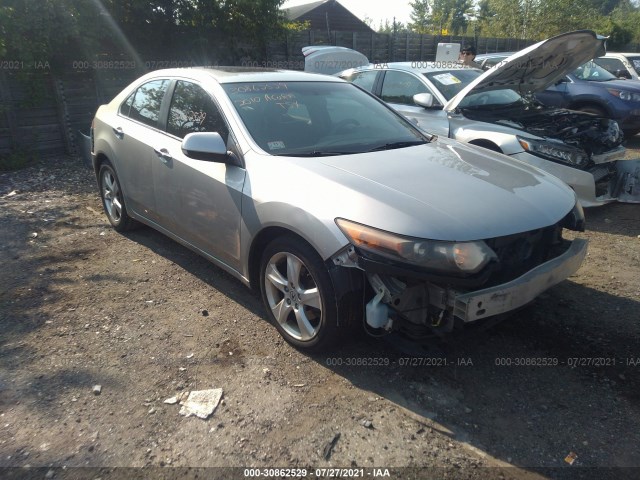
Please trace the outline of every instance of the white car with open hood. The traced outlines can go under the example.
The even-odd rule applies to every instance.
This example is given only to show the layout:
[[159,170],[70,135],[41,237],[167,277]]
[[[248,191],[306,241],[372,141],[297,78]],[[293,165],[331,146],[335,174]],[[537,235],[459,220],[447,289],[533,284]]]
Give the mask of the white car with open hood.
[[544,106],[535,100],[534,94],[545,89],[588,60],[605,53],[605,38],[585,30],[560,35],[538,43],[513,55],[486,72],[454,63],[432,62],[410,62],[378,64],[343,71],[339,75],[381,98],[425,131],[446,136],[505,154],[551,173],[564,181],[575,190],[583,206],[591,207],[614,201],[640,203],[640,161],[625,159],[625,150],[622,145],[623,134],[615,121],[586,113]]

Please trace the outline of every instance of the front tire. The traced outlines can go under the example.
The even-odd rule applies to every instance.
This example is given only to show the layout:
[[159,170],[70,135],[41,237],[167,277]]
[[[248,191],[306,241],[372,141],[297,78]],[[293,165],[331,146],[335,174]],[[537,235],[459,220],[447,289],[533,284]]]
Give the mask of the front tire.
[[137,222],[129,216],[124,201],[123,192],[116,173],[111,164],[107,160],[100,166],[98,177],[101,198],[106,215],[114,229],[119,232],[130,230],[137,226]]
[[260,273],[260,284],[262,296],[270,320],[287,342],[300,349],[311,351],[321,351],[338,342],[337,309],[336,297],[329,274],[322,260],[313,248],[299,239],[287,236],[273,240],[263,252]]

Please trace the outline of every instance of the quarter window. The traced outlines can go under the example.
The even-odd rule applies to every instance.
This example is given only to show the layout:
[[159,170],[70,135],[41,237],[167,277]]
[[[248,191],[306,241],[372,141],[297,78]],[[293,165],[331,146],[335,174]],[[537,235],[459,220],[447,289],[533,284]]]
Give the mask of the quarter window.
[[378,73],[377,71],[363,71],[351,74],[347,79],[349,81],[370,92],[372,92],[374,87],[376,77]]
[[198,132],[218,132],[226,142],[229,130],[219,110],[209,95],[198,85],[184,81],[177,81],[170,107],[167,128],[167,132],[178,137],[182,138],[189,133]]

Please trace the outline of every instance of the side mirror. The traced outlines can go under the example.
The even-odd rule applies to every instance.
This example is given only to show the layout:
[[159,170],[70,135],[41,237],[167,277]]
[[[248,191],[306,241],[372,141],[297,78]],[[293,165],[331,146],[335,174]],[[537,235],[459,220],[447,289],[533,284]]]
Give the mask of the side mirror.
[[234,165],[240,165],[236,156],[227,150],[226,145],[219,133],[215,132],[199,132],[187,134],[184,138],[181,145],[182,151],[187,157],[198,160],[211,161],[221,163],[228,163]]
[[558,80],[557,80],[555,84],[558,85],[562,84],[563,83],[567,83],[570,81],[566,78],[568,77],[563,77]]
[[436,102],[432,94],[428,93],[420,93],[413,96],[413,100],[416,105],[426,108],[431,108],[439,106],[439,103]]

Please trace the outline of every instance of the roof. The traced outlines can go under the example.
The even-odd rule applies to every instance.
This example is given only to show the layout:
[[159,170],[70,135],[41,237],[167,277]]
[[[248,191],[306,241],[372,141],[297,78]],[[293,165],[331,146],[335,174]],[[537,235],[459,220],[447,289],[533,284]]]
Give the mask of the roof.
[[291,21],[309,22],[310,26],[312,30],[353,31],[372,33],[375,32],[364,22],[336,0],[322,0],[284,9],[285,16]]
[[[472,67],[465,67],[460,64],[451,62],[442,62],[418,61],[416,62],[392,62],[381,64],[372,64],[362,67],[346,70],[349,72],[367,70],[399,70],[411,72],[424,73],[443,71],[460,70],[480,70]],[[340,75],[344,74],[346,72],[341,72]]]
[[208,77],[213,79],[219,83],[258,82],[298,82],[311,81],[334,82],[342,82],[338,78],[320,74],[315,74],[296,71],[254,68],[248,67],[219,67],[215,68],[199,67],[184,68],[157,70],[146,75],[142,78],[173,77],[183,77],[203,80]]
[[301,16],[313,10],[328,0],[321,0],[314,2],[310,3],[291,7],[284,10],[285,13],[288,19],[295,20]]

